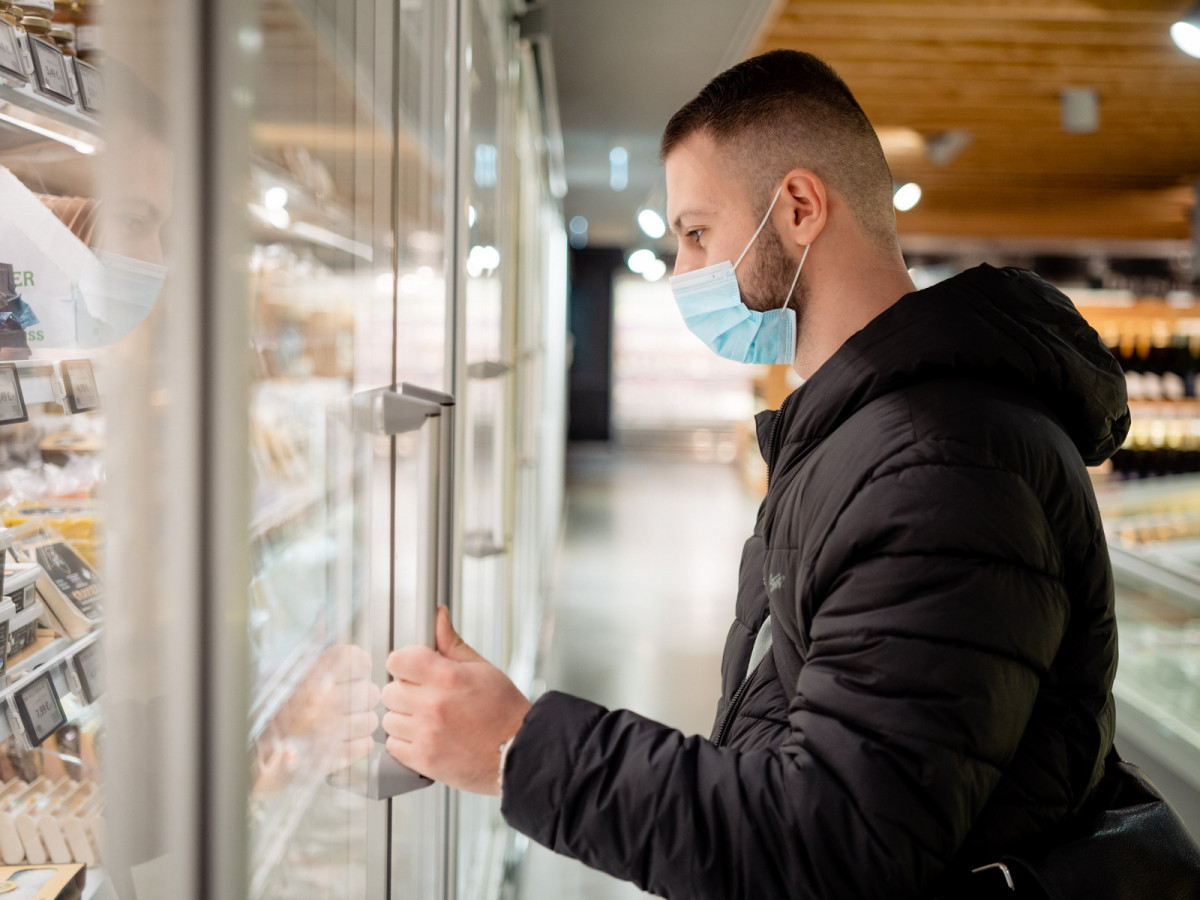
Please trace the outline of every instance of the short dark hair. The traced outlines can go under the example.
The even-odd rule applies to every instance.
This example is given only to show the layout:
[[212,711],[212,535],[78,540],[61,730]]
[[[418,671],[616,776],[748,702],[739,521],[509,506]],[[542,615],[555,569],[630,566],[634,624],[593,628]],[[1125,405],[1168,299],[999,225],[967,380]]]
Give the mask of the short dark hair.
[[700,132],[708,135],[738,164],[749,194],[764,210],[777,181],[794,167],[808,168],[845,198],[861,227],[881,240],[895,240],[891,176],[877,135],[849,88],[827,63],[810,54],[791,50],[775,50],[739,63],[713,79],[670,119],[661,139],[660,156],[663,162],[681,142]]

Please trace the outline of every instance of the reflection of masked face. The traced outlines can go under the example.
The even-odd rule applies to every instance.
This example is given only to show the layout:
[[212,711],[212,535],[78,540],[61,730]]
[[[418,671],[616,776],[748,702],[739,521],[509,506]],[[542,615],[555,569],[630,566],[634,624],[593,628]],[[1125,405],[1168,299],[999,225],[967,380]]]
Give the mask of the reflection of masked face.
[[93,250],[98,264],[84,273],[80,285],[84,301],[93,318],[102,321],[108,340],[116,340],[128,333],[146,318],[157,300],[166,276],[166,267],[103,250]]

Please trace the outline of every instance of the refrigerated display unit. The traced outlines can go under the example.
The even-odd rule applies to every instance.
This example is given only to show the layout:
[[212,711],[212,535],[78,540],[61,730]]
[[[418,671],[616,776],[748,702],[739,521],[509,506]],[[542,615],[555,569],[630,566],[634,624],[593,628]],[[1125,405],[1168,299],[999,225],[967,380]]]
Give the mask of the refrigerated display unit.
[[492,798],[461,797],[396,765],[368,729],[370,685],[385,683],[388,651],[431,640],[434,606],[448,604],[461,634],[530,692],[563,495],[566,246],[548,42],[520,34],[522,3],[496,0],[93,0],[78,12],[102,50],[85,64],[50,47],[0,14],[0,514],[3,515],[0,856],[85,866],[86,897],[487,898],[499,896],[514,842]]
[[1119,662],[1114,694],[1117,705],[1118,748],[1126,758],[1143,766],[1176,807],[1194,834],[1200,834],[1200,476],[1178,476],[1110,481],[1097,487],[1116,583],[1119,626]]

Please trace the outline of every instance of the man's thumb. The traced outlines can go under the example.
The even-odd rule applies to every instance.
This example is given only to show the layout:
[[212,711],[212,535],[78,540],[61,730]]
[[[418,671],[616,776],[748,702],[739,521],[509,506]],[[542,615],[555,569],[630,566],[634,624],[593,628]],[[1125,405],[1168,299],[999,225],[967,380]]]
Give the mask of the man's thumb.
[[483,658],[461,638],[453,628],[447,607],[441,606],[437,610],[436,629],[436,642],[437,650],[442,656],[457,662],[473,662]]

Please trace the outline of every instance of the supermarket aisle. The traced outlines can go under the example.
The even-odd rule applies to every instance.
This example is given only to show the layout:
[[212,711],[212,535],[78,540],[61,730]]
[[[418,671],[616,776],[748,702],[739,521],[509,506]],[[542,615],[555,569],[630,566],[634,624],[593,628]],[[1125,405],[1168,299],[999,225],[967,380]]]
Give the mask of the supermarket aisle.
[[[554,629],[544,677],[549,687],[575,693],[610,707],[626,707],[690,733],[709,732],[718,694],[720,654],[733,609],[741,545],[752,529],[758,501],[742,488],[731,464],[700,460],[690,449],[626,449],[575,445],[568,460],[566,532],[553,601]],[[521,880],[520,900],[630,900],[648,895],[535,845],[530,848]]]

